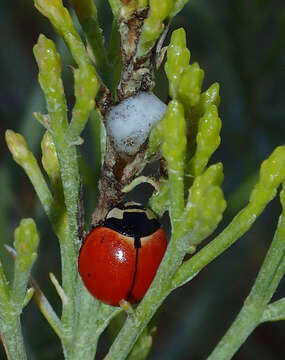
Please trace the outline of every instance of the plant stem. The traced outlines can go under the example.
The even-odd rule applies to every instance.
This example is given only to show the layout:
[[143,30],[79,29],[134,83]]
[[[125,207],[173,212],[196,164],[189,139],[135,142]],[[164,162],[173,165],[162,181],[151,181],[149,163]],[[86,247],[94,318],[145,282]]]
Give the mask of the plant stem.
[[98,339],[109,323],[110,320],[122,310],[119,308],[115,308],[110,306],[104,305],[93,297],[87,290],[80,279],[78,279],[78,287],[80,294],[80,315],[75,334],[76,342],[75,342],[69,357],[66,359],[83,359],[85,360],[94,359],[96,351]]
[[204,247],[195,255],[188,260],[184,262],[175,275],[173,279],[173,288],[181,286],[194,277],[208,264],[221,254],[244,234],[252,225],[263,210],[266,204],[260,204],[249,204],[242,210],[239,213],[232,221],[217,237]]
[[30,284],[34,290],[34,294],[33,297],[35,301],[42,313],[49,323],[52,328],[59,338],[63,337],[62,336],[62,327],[61,322],[57,315],[38,285],[35,280],[31,277],[30,280]]
[[63,304],[62,315],[62,322],[63,336],[62,340],[65,344],[65,346],[71,346],[72,329],[75,325],[76,321],[75,300],[76,296],[77,268],[76,251],[74,246],[78,245],[77,226],[77,204],[79,183],[78,166],[76,156],[76,150],[74,146],[68,147],[60,138],[61,133],[59,133],[55,141],[56,146],[60,163],[62,181],[68,218],[69,231],[62,237],[60,242],[61,248],[62,272],[62,284],[68,299],[67,303]]
[[181,221],[182,215],[184,208],[184,174],[183,163],[181,168],[175,170],[169,169],[169,174],[168,174],[170,190],[169,192],[170,200],[170,207],[169,211],[172,224],[172,229],[173,233],[176,233],[176,230],[179,225]]
[[102,31],[99,25],[96,6],[92,0],[70,0],[71,5],[75,10],[78,17],[80,23],[85,33],[94,55],[96,63],[96,66],[101,76],[108,75],[110,69],[107,56],[106,50],[104,44],[104,39],[102,35]]
[[70,359],[93,359],[96,351],[97,344],[97,340],[94,339],[94,335],[97,327],[96,320],[100,306],[100,302],[90,295],[87,290],[82,283],[81,279],[78,279],[78,288],[80,303],[80,314],[79,318],[75,332],[74,337],[76,341],[73,345],[72,350],[70,355]]
[[[0,262],[0,310],[3,309],[5,309],[7,304],[9,303],[9,289],[5,274],[4,273],[1,261]],[[0,312],[1,314],[1,310]]]
[[14,305],[14,311],[17,312],[21,313],[25,296],[27,289],[27,285],[30,274],[30,271],[27,272],[22,270],[19,266],[18,263],[17,259],[15,260],[14,273],[14,277],[13,284],[10,295]]
[[[241,237],[252,225],[267,205],[274,197],[280,184],[284,181],[285,175],[285,146],[278,146],[272,153],[261,165],[259,180],[251,193],[249,204],[237,214],[230,224],[212,241],[189,260],[184,262],[175,275],[173,279],[173,286],[174,288],[182,285],[198,274],[200,270],[213,260]],[[284,189],[280,194],[280,198],[283,206],[284,198]]]
[[265,308],[261,321],[263,322],[270,321],[277,321],[284,320],[285,318],[285,298],[283,298],[270,304]]
[[274,238],[261,268],[257,277],[255,283],[240,312],[235,321],[209,357],[208,360],[222,360],[231,359],[232,357],[252,332],[260,323],[267,304],[270,300],[284,274],[285,268],[284,260],[285,254],[285,223],[284,212],[280,217],[280,219]]
[[119,15],[120,10],[122,6],[122,2],[121,4],[120,0],[108,0],[113,13],[114,17],[118,17]]
[[259,320],[263,310],[254,306],[247,306],[245,305],[242,309],[238,316],[227,333],[220,342],[212,354],[208,358],[208,360],[227,360],[231,359],[234,354],[244,342],[247,338],[253,331],[259,323]]
[[[37,44],[34,49],[36,59],[39,66],[39,79],[46,98],[48,113],[49,111],[50,130],[56,150],[59,163],[67,216],[62,210],[62,208],[57,209],[57,219],[53,219],[52,223],[56,228],[56,233],[59,237],[60,241],[60,245],[62,266],[62,285],[68,301],[63,304],[62,313],[62,341],[65,352],[68,352],[68,347],[71,346],[72,330],[76,325],[77,315],[75,307],[77,272],[76,247],[78,248],[77,219],[77,205],[79,189],[79,175],[76,150],[75,146],[69,146],[65,140],[65,136],[68,126],[68,122],[66,110],[66,102],[61,79],[61,67],[59,58],[54,43],[41,35]],[[79,58],[82,50],[80,42],[71,44],[76,54],[79,46],[79,52],[77,55]],[[53,77],[50,76],[51,69],[53,69]],[[84,58],[80,58],[84,62]]]
[[20,320],[19,316],[15,316],[11,308],[11,312],[9,315],[5,316],[5,320],[1,331],[3,335],[5,342],[8,360],[26,360],[27,358],[24,346],[24,343],[22,335],[21,328]]

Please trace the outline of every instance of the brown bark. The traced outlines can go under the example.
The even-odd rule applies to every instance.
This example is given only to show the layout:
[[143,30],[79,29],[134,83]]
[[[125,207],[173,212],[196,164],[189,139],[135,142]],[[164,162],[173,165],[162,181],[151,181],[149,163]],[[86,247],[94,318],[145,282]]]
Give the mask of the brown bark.
[[[156,57],[156,46],[152,51],[141,58],[136,58],[137,47],[143,24],[148,12],[147,9],[139,12],[135,12],[127,18],[119,18],[119,28],[121,36],[122,68],[121,79],[118,88],[118,97],[120,102],[129,97],[134,96],[141,91],[151,91],[154,86],[154,73]],[[111,140],[107,135],[105,157],[99,180],[99,192],[97,206],[92,215],[92,225],[95,226],[105,217],[109,209],[115,206],[118,202],[122,201],[124,195],[122,189],[132,181],[143,169],[145,165],[145,154],[147,146],[147,140],[133,157],[123,153],[119,153],[115,150]],[[106,117],[112,105],[110,93],[108,89],[104,88],[98,105],[106,123]]]

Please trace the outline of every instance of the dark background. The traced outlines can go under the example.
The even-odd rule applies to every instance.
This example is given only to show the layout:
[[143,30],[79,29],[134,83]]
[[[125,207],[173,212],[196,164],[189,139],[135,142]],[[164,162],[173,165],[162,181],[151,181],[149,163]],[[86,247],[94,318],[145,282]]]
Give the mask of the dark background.
[[[250,191],[255,182],[261,161],[269,155],[276,146],[284,143],[285,119],[284,91],[285,71],[285,9],[283,0],[192,0],[172,23],[172,29],[183,26],[187,33],[191,54],[191,62],[198,61],[205,72],[204,89],[217,80],[221,87],[221,98],[220,113],[223,123],[221,144],[212,161],[222,161],[224,165],[225,179],[223,187],[228,205],[220,231],[246,202]],[[40,158],[40,140],[44,131],[32,117],[32,111],[44,111],[44,102],[37,80],[37,69],[32,53],[32,48],[41,32],[57,41],[58,46],[64,57],[64,79],[68,95],[72,104],[72,89],[71,74],[66,65],[71,62],[62,41],[58,40],[47,20],[37,12],[31,1],[2,0],[0,7],[0,135],[0,258],[10,279],[12,274],[12,262],[3,248],[4,243],[12,244],[13,232],[22,217],[32,217],[36,220],[41,237],[39,258],[33,270],[35,277],[55,308],[60,311],[59,301],[49,281],[48,272],[54,272],[60,279],[60,263],[57,243],[31,185],[22,170],[13,162],[4,142],[4,130],[8,128],[21,132],[26,138],[35,155]],[[196,360],[205,359],[234,319],[250,289],[272,238],[280,210],[279,200],[275,199],[266,209],[250,231],[231,248],[206,268],[189,284],[179,289],[169,297],[158,315],[157,331],[150,359],[177,360]],[[62,359],[60,343],[32,301],[23,313],[23,327],[29,360]],[[235,356],[235,360],[272,359],[283,359],[285,352],[284,333],[285,325],[281,322],[262,325],[253,333]],[[90,132],[88,127],[85,131],[86,144],[81,148],[82,156],[81,165],[85,180],[86,208],[91,209],[94,204],[94,180],[92,183],[92,166],[94,155],[91,149]],[[110,29],[111,19],[107,1],[96,1],[101,23],[107,35]],[[168,97],[165,76],[161,70],[157,77],[157,94],[164,100]],[[108,335],[99,344],[98,360],[102,358],[108,344]],[[285,295],[285,286],[282,282],[274,299]],[[0,344],[0,359],[5,358],[3,353]],[[145,194],[135,194],[138,199]]]

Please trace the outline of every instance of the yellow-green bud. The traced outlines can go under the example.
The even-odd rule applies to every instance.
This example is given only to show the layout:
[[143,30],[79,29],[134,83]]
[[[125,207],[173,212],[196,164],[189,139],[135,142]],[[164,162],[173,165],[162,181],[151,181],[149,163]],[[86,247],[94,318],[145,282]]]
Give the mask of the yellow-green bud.
[[15,162],[19,164],[22,167],[24,163],[28,161],[31,153],[30,152],[28,148],[28,146],[24,138],[21,134],[16,133],[12,130],[7,130],[5,134],[5,136],[6,142]]
[[188,166],[187,167],[187,171],[194,177],[200,175],[204,170],[212,154],[216,150],[220,143],[220,139],[221,121],[218,115],[217,109],[215,105],[211,105],[211,106],[207,108],[205,114],[199,119],[198,126],[198,130],[196,140],[196,151]]
[[182,75],[179,83],[178,90],[178,95],[179,97],[187,107],[193,107],[198,103],[200,99],[201,87],[203,82],[204,76],[204,71],[200,69],[198,62],[187,66]]
[[[76,30],[74,26],[70,15],[67,9],[63,5],[62,0],[34,0],[36,8],[45,16],[48,18],[59,35],[62,36],[72,55],[75,61],[79,66],[87,64],[90,64],[90,58],[89,58],[84,44]],[[96,16],[96,8],[91,0],[88,5],[85,1],[80,11],[88,11],[88,9],[83,10],[83,7],[88,7],[92,11],[94,16]],[[86,13],[84,14],[81,13],[81,16],[86,15]]]
[[214,83],[204,92],[200,95],[200,99],[197,105],[193,108],[192,113],[194,117],[199,117],[203,116],[209,106],[214,105],[219,106],[220,102],[219,88],[219,84],[218,83]]
[[162,21],[167,18],[169,14],[173,7],[174,0],[163,0],[165,1],[157,0],[150,0],[150,9],[151,15],[149,16],[154,17],[159,19]]
[[34,262],[37,256],[36,252],[38,247],[39,241],[39,237],[35,223],[32,219],[23,219],[20,224],[16,229],[14,235],[15,240],[14,242],[14,246],[16,250],[17,254],[17,261],[20,268],[24,271],[28,271]]
[[81,102],[77,106],[88,107],[88,113],[94,106],[94,99],[99,88],[99,83],[95,72],[93,66],[87,64],[87,65],[78,69],[74,70],[75,90],[75,95],[76,99]]
[[223,168],[221,163],[210,166],[201,176],[199,176],[195,179],[193,184],[189,191],[188,199],[185,211],[183,217],[183,228],[179,230],[185,232],[190,230],[192,234],[192,240],[191,245],[195,245],[211,234],[222,219],[222,215],[226,207],[226,203],[223,196],[223,193],[220,187],[223,180]]
[[52,121],[54,113],[61,114],[57,121],[64,119],[65,121],[66,111],[66,104],[63,86],[61,78],[61,63],[59,54],[57,53],[55,45],[53,41],[48,39],[44,35],[40,35],[37,43],[34,47],[34,53],[39,69],[39,81],[45,95],[47,103],[47,106],[51,120]]
[[271,200],[275,196],[277,189],[281,182],[283,182],[285,178],[285,146],[278,146],[273,152],[268,159],[264,160],[261,166],[259,180],[252,192],[250,198],[250,202],[267,202]]
[[152,48],[162,32],[164,28],[164,24],[163,22],[169,15],[173,7],[174,0],[150,0],[150,13],[149,17],[145,20],[140,39],[138,47],[138,56],[142,56],[146,54]]
[[62,0],[35,0],[34,2],[36,7],[42,14],[48,18],[58,33],[62,36],[63,36],[65,31],[71,28],[73,28],[72,20],[68,11],[63,5]]
[[80,135],[84,128],[88,119],[90,111],[94,108],[95,104],[95,97],[99,88],[99,83],[93,66],[87,64],[84,66],[80,67],[74,71],[75,91],[76,102],[72,112],[72,119],[69,127],[65,136],[66,141],[69,145],[78,144],[82,143],[82,138],[81,140]]
[[186,127],[184,115],[184,109],[181,103],[176,100],[172,100],[168,105],[167,111],[164,117],[161,122],[161,126],[164,140],[162,147],[162,152],[168,163],[168,168],[175,171],[175,170],[180,169],[184,166],[185,155],[186,145]]
[[154,40],[156,40],[160,34],[163,30],[164,26],[160,19],[156,17],[150,17],[145,20],[144,27],[145,43],[148,44],[152,44]]
[[45,170],[52,182],[53,183],[58,182],[60,178],[60,169],[56,151],[56,149],[51,135],[47,130],[44,135],[41,143],[42,155],[42,164]]
[[180,29],[174,31],[172,34],[169,46],[167,52],[167,60],[165,64],[165,71],[167,75],[169,82],[169,93],[172,98],[176,97],[179,81],[180,83],[181,76],[185,68],[189,64],[190,58],[190,52],[186,46],[186,35],[184,29],[180,28]]

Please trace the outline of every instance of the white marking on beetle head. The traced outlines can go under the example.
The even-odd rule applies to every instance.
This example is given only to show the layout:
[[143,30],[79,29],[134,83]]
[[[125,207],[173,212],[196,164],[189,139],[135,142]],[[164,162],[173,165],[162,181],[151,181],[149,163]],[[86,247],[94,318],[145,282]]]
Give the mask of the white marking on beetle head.
[[144,213],[149,220],[156,219],[156,217],[154,213],[149,209],[137,208],[130,208],[133,206],[143,206],[139,203],[135,202],[128,202],[124,204],[124,208],[122,209],[116,207],[110,210],[106,217],[106,219],[114,218],[122,220],[123,218],[124,213]]
[[125,208],[131,206],[143,206],[141,204],[134,201],[129,201],[131,202],[126,202],[124,205]]
[[107,219],[112,218],[121,219],[122,221],[123,217],[124,210],[117,208],[112,208],[114,209],[110,210],[106,217]]
[[149,220],[156,219],[156,217],[154,213],[149,209],[146,210],[146,215]]

